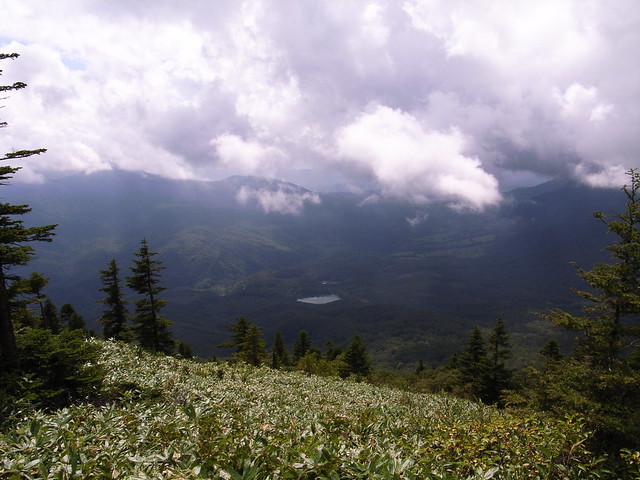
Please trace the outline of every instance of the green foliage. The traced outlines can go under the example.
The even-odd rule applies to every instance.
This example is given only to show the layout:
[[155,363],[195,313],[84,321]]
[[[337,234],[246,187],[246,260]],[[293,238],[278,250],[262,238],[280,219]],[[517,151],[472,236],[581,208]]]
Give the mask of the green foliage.
[[545,316],[555,324],[580,333],[575,350],[570,358],[560,359],[553,346],[546,348],[547,363],[537,377],[538,381],[534,394],[535,403],[542,408],[582,413],[597,430],[601,445],[640,448],[640,373],[626,357],[639,346],[640,326],[638,322],[640,311],[640,175],[633,169],[628,172],[630,184],[622,187],[626,200],[626,208],[620,213],[609,216],[599,212],[594,215],[608,227],[608,233],[617,236],[616,241],[607,247],[612,257],[610,263],[598,263],[590,270],[578,269],[578,276],[589,284],[589,290],[575,292],[589,303],[583,307],[583,315],[577,315],[561,310],[555,310]]
[[169,327],[171,323],[160,315],[160,310],[167,303],[158,296],[165,288],[160,285],[161,277],[160,272],[164,268],[161,261],[153,258],[158,253],[150,251],[146,239],[142,239],[139,251],[135,254],[134,265],[131,269],[132,276],[126,278],[127,284],[132,290],[142,297],[135,302],[135,308],[133,332],[135,340],[144,348],[151,351],[168,353],[173,350],[174,344]]
[[[12,267],[26,265],[34,254],[34,248],[28,244],[32,242],[50,242],[54,233],[55,225],[26,227],[21,217],[31,211],[28,205],[16,205],[8,203],[0,203],[0,370],[13,370],[17,365],[17,348],[13,324],[11,308],[11,298],[7,286],[8,281],[16,280],[20,277],[8,273]],[[34,150],[21,150],[5,154],[0,160],[8,160],[27,157],[45,152],[45,148]],[[13,176],[20,168],[3,164],[0,168],[0,185],[6,185]],[[17,82],[12,85],[0,86],[0,91],[18,90],[27,86],[21,82]],[[17,58],[19,54],[0,54],[0,60]],[[0,128],[8,126],[6,122],[0,122]]]
[[347,348],[346,348],[342,357],[346,367],[341,371],[341,375],[345,377],[351,375],[355,375],[359,377],[365,377],[370,373],[372,368],[370,359],[367,352],[366,347],[357,333],[352,339]]
[[[12,398],[31,403],[46,409],[56,409],[67,405],[76,400],[83,400],[94,396],[99,392],[103,375],[102,367],[98,365],[98,346],[87,342],[84,333],[80,330],[64,330],[57,334],[45,329],[28,329],[17,334],[17,341],[20,365],[18,383],[13,386]],[[10,390],[4,393],[10,394]]]
[[104,338],[113,338],[117,340],[125,339],[126,333],[127,309],[122,290],[119,274],[119,269],[116,259],[111,259],[106,270],[100,270],[100,279],[103,285],[99,290],[105,292],[106,297],[100,300],[107,308],[102,314],[99,320],[103,325],[103,334]]
[[272,351],[272,368],[280,368],[284,366],[288,366],[290,362],[288,353],[285,345],[284,338],[281,332],[277,331],[275,335],[274,340]]
[[[591,435],[580,416],[557,419],[537,414],[519,416],[444,395],[420,395],[331,378],[253,367],[242,363],[228,364],[197,363],[172,357],[149,355],[124,344],[92,340],[90,344],[101,345],[101,364],[107,373],[106,388],[120,397],[102,405],[79,405],[49,413],[37,412],[19,418],[14,427],[0,433],[1,467],[6,478],[33,478],[262,479],[490,479],[569,478],[576,479],[615,478],[585,447],[585,441]],[[625,468],[638,470],[637,452],[625,451]],[[622,468],[617,474],[624,479]]]
[[299,332],[298,336],[294,342],[293,349],[293,361],[295,365],[306,355],[312,351],[312,342],[310,337],[307,331],[303,330]]

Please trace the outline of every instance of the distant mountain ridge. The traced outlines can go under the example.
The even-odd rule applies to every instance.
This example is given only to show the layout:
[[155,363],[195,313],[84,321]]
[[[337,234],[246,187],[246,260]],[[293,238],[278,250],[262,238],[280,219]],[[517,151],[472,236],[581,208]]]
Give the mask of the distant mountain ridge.
[[[382,198],[372,203],[353,193],[317,193],[287,182],[256,177],[232,177],[219,181],[172,180],[144,173],[115,170],[58,179],[40,185],[14,184],[3,188],[4,201],[31,204],[30,224],[59,223],[58,233],[52,244],[37,245],[37,257],[28,267],[51,278],[48,292],[56,304],[72,303],[96,329],[100,311],[99,272],[112,257],[118,260],[124,277],[143,236],[164,264],[166,316],[174,322],[175,337],[190,341],[199,355],[221,354],[214,347],[229,335],[224,326],[240,315],[250,316],[263,330],[268,341],[280,329],[290,343],[300,329],[306,329],[320,346],[328,338],[344,343],[357,331],[371,347],[378,362],[391,367],[410,365],[420,359],[436,364],[462,343],[472,325],[490,326],[500,314],[520,344],[521,358],[530,357],[541,342],[555,332],[531,313],[555,306],[576,307],[570,287],[579,285],[571,260],[587,267],[607,257],[601,250],[609,241],[602,225],[591,217],[593,210],[621,209],[624,201],[617,190],[598,190],[566,182],[553,182],[508,193],[504,203],[483,213],[454,211],[442,204],[419,206]],[[324,305],[297,303],[296,298],[336,294],[343,300]]]

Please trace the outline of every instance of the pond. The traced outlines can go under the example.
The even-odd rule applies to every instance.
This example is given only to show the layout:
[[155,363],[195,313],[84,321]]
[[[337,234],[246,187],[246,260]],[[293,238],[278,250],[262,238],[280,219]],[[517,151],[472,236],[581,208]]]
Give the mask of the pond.
[[334,294],[329,295],[315,296],[300,298],[296,299],[299,302],[319,305],[322,304],[326,304],[341,300],[341,298]]

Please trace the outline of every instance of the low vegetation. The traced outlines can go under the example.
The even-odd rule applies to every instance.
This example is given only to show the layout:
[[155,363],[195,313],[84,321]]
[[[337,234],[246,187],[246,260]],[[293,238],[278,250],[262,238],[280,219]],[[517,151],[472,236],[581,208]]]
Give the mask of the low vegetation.
[[[98,478],[327,479],[362,478],[402,479],[507,478],[616,478],[604,468],[603,459],[594,457],[585,446],[590,434],[581,417],[551,418],[541,414],[517,415],[450,396],[416,394],[344,380],[250,366],[244,363],[205,363],[148,353],[127,344],[90,340],[101,353],[98,362],[105,372],[103,400],[48,412],[26,409],[16,412],[0,438],[1,478],[16,479],[57,478]],[[629,453],[626,466],[639,474],[637,460]],[[622,478],[633,471],[617,473]]]

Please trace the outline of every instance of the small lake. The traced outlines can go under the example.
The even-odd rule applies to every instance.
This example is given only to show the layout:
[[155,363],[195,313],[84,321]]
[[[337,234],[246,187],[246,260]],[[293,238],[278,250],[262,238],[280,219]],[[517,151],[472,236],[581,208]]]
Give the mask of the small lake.
[[341,300],[341,298],[334,294],[330,294],[332,295],[327,295],[307,297],[297,299],[298,303],[299,302],[319,305],[322,304],[326,304]]

